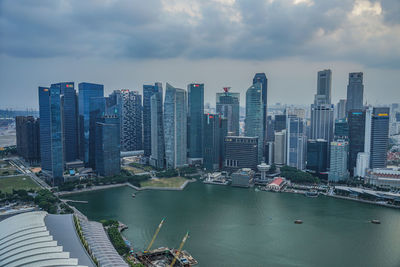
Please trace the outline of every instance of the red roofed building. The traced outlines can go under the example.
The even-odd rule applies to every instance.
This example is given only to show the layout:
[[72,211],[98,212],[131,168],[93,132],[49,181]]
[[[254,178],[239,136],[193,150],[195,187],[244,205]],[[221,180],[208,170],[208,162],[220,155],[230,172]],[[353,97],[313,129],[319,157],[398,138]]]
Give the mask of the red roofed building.
[[275,178],[272,182],[267,185],[267,189],[275,191],[280,191],[285,184],[286,184],[286,180],[285,179],[281,177],[276,177],[278,178]]

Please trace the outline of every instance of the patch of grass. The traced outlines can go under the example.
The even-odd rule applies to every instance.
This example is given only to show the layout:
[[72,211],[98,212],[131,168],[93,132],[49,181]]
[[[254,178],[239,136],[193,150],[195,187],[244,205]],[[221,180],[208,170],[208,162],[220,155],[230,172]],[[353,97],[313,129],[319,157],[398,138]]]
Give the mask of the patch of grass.
[[146,171],[135,167],[129,166],[126,166],[122,167],[122,168],[134,174],[138,174],[141,173],[146,172]]
[[166,187],[164,188],[173,187],[179,187],[188,179],[186,179],[182,177],[170,177],[172,178],[167,178],[151,179],[140,183],[141,187]]
[[14,177],[0,178],[0,188],[1,192],[5,193],[12,193],[12,190],[21,190],[19,189],[30,190],[30,189],[37,190],[41,188],[30,178],[31,177],[26,176],[16,176]]

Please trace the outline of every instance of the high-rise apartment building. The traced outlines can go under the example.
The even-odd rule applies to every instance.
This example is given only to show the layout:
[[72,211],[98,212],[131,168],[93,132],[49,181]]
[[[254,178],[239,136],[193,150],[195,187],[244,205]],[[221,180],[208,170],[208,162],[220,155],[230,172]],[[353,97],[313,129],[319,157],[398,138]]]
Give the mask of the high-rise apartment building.
[[239,115],[240,93],[235,93],[229,92],[229,87],[225,87],[223,93],[216,93],[216,113],[220,114],[227,119],[228,127],[228,133],[231,135],[239,136],[239,121],[240,113]]
[[229,171],[234,171],[243,168],[250,168],[257,171],[258,159],[258,144],[259,138],[257,137],[228,136],[224,138],[225,148],[225,159],[224,168]]
[[166,167],[169,168],[175,168],[184,166],[187,162],[187,95],[185,90],[176,88],[167,83],[166,86],[166,92],[164,106],[164,131],[165,145]]
[[347,166],[348,160],[348,142],[343,140],[336,140],[338,141],[331,142],[330,157],[330,170],[328,174],[328,181],[336,182],[346,180],[348,177],[348,170]]
[[262,92],[262,84],[259,82],[257,82],[248,89],[246,93],[246,106],[245,129],[245,136],[250,137],[256,137],[259,139],[258,144],[258,160],[259,160],[258,164],[262,162],[263,156],[263,148],[265,133],[263,105]]
[[17,152],[19,156],[23,157],[25,161],[29,162],[31,164],[35,164],[40,162],[40,119],[36,119],[31,116],[26,117],[24,116],[15,116],[16,132],[16,136]]
[[143,149],[142,136],[142,98],[138,91],[130,91],[126,89],[121,90],[122,103],[121,122],[122,122],[121,129],[121,151],[134,151]]
[[204,84],[192,83],[187,86],[188,90],[188,149],[188,158],[189,164],[200,163],[203,161],[203,142],[204,134],[203,130],[204,118]]
[[157,168],[165,168],[165,141],[164,137],[163,108],[163,94],[162,89],[151,96],[151,151],[150,164]]
[[387,152],[389,136],[389,111],[390,111],[389,107],[374,107],[373,109],[371,127],[371,135],[370,158],[370,169],[377,168],[385,168],[387,160]]
[[287,120],[287,140],[286,142],[287,146],[287,150],[286,154],[287,158],[286,161],[288,166],[294,167],[302,171],[305,167],[306,146],[306,142],[305,125],[303,119],[297,117],[292,115],[288,115]]
[[144,154],[146,157],[150,157],[152,148],[151,140],[152,132],[152,126],[151,128],[152,123],[151,118],[152,120],[151,111],[151,97],[155,94],[161,92],[162,94],[162,84],[157,82],[153,85],[143,85],[143,144]]
[[87,165],[89,162],[89,151],[90,113],[90,99],[93,97],[104,97],[104,85],[100,84],[88,83],[84,82],[78,84],[79,92],[79,125],[80,130],[79,137],[80,143],[79,147],[80,147],[79,151],[80,159],[84,161]]
[[332,78],[332,74],[331,70],[327,69],[328,70],[319,71],[317,75],[317,93],[315,97],[314,103],[316,106],[324,104],[331,104],[331,90]]
[[203,156],[204,154],[203,166],[208,170],[217,170],[223,168],[224,156],[224,139],[227,135],[227,119],[218,114],[204,114],[204,149]]
[[362,109],[363,107],[363,94],[364,90],[363,79],[363,74],[362,72],[358,72],[356,73],[349,73],[349,82],[347,88],[347,94],[346,111],[348,112],[355,109]]

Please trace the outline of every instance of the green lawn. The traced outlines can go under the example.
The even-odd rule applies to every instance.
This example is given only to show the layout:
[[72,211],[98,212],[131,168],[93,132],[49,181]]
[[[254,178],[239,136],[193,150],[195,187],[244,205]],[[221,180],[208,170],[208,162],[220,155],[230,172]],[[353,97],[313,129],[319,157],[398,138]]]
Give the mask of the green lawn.
[[140,183],[141,187],[179,187],[188,179],[186,179],[182,177],[172,177],[170,178],[160,178],[156,180],[154,179],[144,181]]
[[143,173],[147,171],[134,167],[130,166],[126,166],[122,167],[122,168],[129,171],[134,174]]
[[19,174],[20,172],[14,168],[0,168],[0,176],[4,176],[13,175]]
[[30,177],[26,176],[16,176],[14,177],[0,178],[0,188],[1,192],[13,193],[12,192],[12,190],[24,189],[26,190],[33,189],[35,190],[40,188]]

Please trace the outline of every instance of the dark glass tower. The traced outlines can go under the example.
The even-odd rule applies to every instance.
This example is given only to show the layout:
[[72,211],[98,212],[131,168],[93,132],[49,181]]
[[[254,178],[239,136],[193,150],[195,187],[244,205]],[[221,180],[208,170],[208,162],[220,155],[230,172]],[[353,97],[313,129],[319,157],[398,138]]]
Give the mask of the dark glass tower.
[[35,119],[34,117],[30,116],[27,117],[23,116],[16,116],[15,120],[16,124],[16,133],[17,153],[22,157],[29,163],[34,164],[40,162],[40,140],[39,142],[40,134],[39,119]]
[[222,116],[227,119],[228,127],[228,133],[231,135],[239,136],[239,113],[240,93],[235,93],[229,92],[229,87],[225,87],[223,93],[216,93],[216,112]]
[[349,128],[348,123],[346,119],[338,119],[340,120],[336,120],[335,125],[334,133],[335,139],[348,139],[349,133]]
[[353,175],[357,160],[357,154],[360,152],[364,152],[365,138],[366,115],[365,110],[358,109],[360,110],[353,110],[348,113],[349,137],[349,155],[348,166],[350,174]]
[[262,96],[263,110],[263,123],[264,131],[263,142],[265,143],[267,136],[266,138],[267,128],[266,130],[267,124],[267,96],[268,84],[268,80],[265,74],[266,73],[256,73],[253,79],[253,85],[259,82],[260,83],[261,83]]
[[363,107],[363,94],[364,90],[363,79],[363,75],[362,71],[357,73],[349,73],[349,82],[347,88],[347,93],[346,112],[350,111],[354,109],[362,109]]
[[326,172],[327,170],[327,163],[328,145],[326,140],[318,139],[320,140],[308,140],[307,145],[307,163],[306,168],[316,173]]
[[373,108],[371,129],[371,141],[370,164],[370,169],[377,168],[385,168],[387,160],[387,152],[389,136],[389,113],[390,109],[387,107],[377,107]]
[[143,143],[144,155],[148,158],[151,154],[151,146],[152,148],[151,141],[152,130],[151,123],[151,98],[155,93],[162,92],[162,84],[160,83],[155,83],[155,85],[143,85]]
[[204,114],[204,150],[203,154],[204,158],[203,165],[207,170],[217,170],[222,168],[224,157],[224,138],[227,134],[227,119],[217,114]]
[[[97,169],[96,162],[96,143],[98,139],[97,140],[96,133],[97,135],[96,128],[96,124],[99,120],[101,118],[106,115],[105,114],[105,98],[103,97],[91,97],[90,100],[89,133],[89,166],[93,169]],[[117,115],[113,115],[118,119],[119,119]],[[118,125],[119,127],[119,122]]]
[[187,118],[188,126],[188,159],[190,165],[196,162],[202,161],[203,157],[203,133],[204,111],[204,84],[193,83],[188,85],[188,120]]
[[274,124],[274,131],[279,132],[280,132],[285,129],[286,129],[286,115],[284,114],[282,115],[275,115]]
[[51,171],[52,167],[51,146],[51,131],[50,124],[51,126],[50,99],[50,89],[46,87],[38,87],[39,101],[39,105],[40,127],[40,145],[41,165],[42,169],[46,170]]
[[151,136],[151,151],[150,164],[157,168],[165,168],[165,141],[164,137],[163,108],[163,94],[162,89],[160,91],[154,94],[151,98],[151,129],[152,127]]

